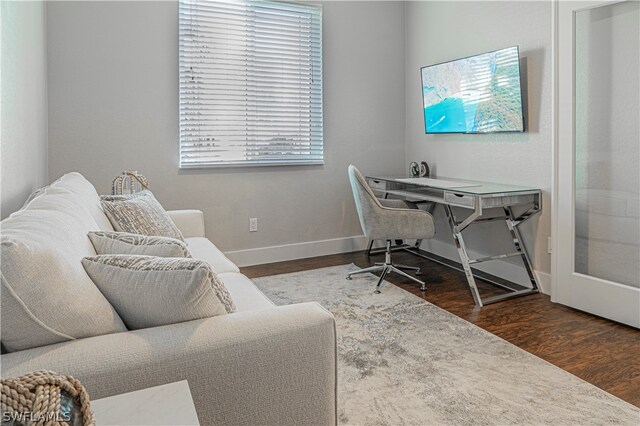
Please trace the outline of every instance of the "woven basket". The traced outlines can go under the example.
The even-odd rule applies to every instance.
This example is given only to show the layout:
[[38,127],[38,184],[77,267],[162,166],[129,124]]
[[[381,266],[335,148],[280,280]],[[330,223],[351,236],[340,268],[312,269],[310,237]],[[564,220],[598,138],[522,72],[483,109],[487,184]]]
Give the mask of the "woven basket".
[[70,376],[63,376],[51,371],[42,370],[30,373],[15,379],[1,379],[1,394],[2,424],[43,425],[60,426],[74,425],[95,426],[94,416],[90,406],[89,395],[79,381]]

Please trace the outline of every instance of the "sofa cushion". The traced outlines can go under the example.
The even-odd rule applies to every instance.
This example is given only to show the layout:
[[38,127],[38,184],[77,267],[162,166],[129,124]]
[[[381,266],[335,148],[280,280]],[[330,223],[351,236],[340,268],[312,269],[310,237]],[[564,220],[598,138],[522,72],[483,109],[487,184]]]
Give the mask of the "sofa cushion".
[[226,272],[239,272],[239,268],[230,260],[209,240],[203,237],[196,237],[192,238],[188,238],[185,240],[193,257],[207,261],[218,274]]
[[83,259],[82,264],[93,281],[112,304],[123,319],[129,329],[140,329],[215,316],[233,312],[235,308],[233,301],[223,282],[219,279],[208,263],[201,260],[181,258],[165,258],[150,256],[128,255],[102,255]]
[[116,231],[126,232],[151,236],[164,236],[184,240],[182,235],[169,216],[149,190],[144,191],[126,196],[102,196],[102,206],[111,223]]
[[82,197],[58,185],[52,185],[31,200],[29,204],[1,222],[0,255],[2,262],[2,281],[1,302],[2,342],[8,351],[16,351],[91,336],[126,331],[125,326],[116,312],[87,275],[80,262],[83,257],[96,254],[87,236],[88,232],[98,230],[98,225]]
[[90,232],[88,236],[92,243],[95,250],[98,255],[114,254],[120,254],[143,255],[165,257],[191,257],[188,247],[183,241],[168,237],[148,236],[123,232],[96,231],[98,232]]
[[110,222],[102,208],[100,198],[93,185],[79,173],[75,172],[71,172],[66,174],[50,185],[51,187],[65,189],[77,196],[80,202],[89,212],[97,224],[100,230],[110,231],[114,230]]
[[180,231],[185,239],[195,237],[205,237],[204,224],[204,216],[203,211],[191,209],[186,209],[184,210],[170,210],[166,212]]
[[243,274],[236,272],[219,273],[218,276],[228,290],[235,304],[237,312],[252,311],[272,308],[276,305],[269,299]]

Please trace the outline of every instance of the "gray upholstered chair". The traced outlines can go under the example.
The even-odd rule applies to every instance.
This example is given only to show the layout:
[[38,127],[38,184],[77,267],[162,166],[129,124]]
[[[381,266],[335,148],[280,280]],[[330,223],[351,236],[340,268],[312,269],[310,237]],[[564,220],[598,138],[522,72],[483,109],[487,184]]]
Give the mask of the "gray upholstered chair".
[[362,175],[355,166],[350,165],[348,171],[357,211],[362,229],[366,237],[370,240],[386,240],[386,246],[385,259],[384,263],[377,263],[373,266],[349,273],[347,279],[351,279],[352,275],[369,272],[383,271],[377,284],[375,292],[379,293],[385,277],[389,272],[394,272],[415,281],[421,285],[421,290],[426,290],[426,284],[403,270],[414,270],[418,276],[421,270],[416,267],[411,267],[392,263],[391,256],[391,241],[397,239],[428,239],[433,237],[435,233],[433,217],[429,212],[409,207],[406,202],[399,200],[378,199],[373,192]]

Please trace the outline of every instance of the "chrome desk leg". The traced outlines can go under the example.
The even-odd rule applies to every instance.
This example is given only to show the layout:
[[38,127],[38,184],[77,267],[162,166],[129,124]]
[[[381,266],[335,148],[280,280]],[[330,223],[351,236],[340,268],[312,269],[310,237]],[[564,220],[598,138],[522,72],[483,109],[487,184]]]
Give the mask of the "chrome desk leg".
[[451,206],[445,204],[444,207],[452,232],[457,250],[468,282],[470,292],[476,305],[477,306],[482,307],[483,303],[478,290],[469,261],[470,260],[468,255],[462,234],[462,230],[458,230],[455,217],[452,210]]
[[516,251],[520,253],[524,265],[532,285],[532,290],[538,291],[539,289],[530,259],[522,240],[519,229],[518,229],[515,216],[511,207],[505,207],[504,210],[506,217],[506,224],[511,234]]

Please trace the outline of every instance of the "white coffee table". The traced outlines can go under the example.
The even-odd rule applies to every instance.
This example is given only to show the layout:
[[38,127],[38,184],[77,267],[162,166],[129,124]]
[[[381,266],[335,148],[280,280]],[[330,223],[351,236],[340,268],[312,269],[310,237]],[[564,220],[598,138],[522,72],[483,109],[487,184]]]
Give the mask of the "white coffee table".
[[150,388],[91,401],[91,406],[95,416],[96,425],[190,425],[199,425],[198,419],[187,381],[185,380]]

